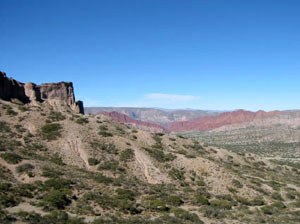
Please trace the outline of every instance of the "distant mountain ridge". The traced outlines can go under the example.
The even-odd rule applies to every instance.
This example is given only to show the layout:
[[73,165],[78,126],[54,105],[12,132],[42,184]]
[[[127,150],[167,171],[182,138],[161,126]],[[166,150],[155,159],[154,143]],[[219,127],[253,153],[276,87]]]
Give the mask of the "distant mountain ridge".
[[154,123],[164,126],[164,124],[172,122],[181,121],[186,121],[205,116],[211,116],[220,114],[221,113],[216,111],[194,110],[189,109],[175,110],[169,110],[153,108],[143,108],[123,107],[85,107],[85,112],[91,114],[97,114],[103,112],[112,112],[114,111],[119,113],[124,114],[133,119],[147,122]]
[[157,124],[142,121],[133,119],[128,116],[124,114],[119,113],[115,111],[111,112],[101,112],[101,114],[108,116],[117,121],[121,123],[133,124],[134,125],[142,129],[148,129],[154,132],[162,132],[167,131],[165,128]]
[[177,132],[181,132],[193,130],[198,131],[204,131],[224,126],[229,125],[247,122],[250,122],[257,119],[262,119],[276,116],[284,114],[283,112],[277,111],[266,112],[261,110],[256,112],[247,111],[243,110],[237,110],[232,112],[225,112],[215,116],[197,118],[192,120],[179,122],[170,123],[166,128],[170,131]]

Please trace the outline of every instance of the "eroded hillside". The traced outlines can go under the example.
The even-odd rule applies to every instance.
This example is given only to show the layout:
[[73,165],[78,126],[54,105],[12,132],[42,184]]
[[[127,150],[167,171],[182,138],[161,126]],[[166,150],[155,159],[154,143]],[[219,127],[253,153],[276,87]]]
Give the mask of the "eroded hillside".
[[217,148],[205,146],[200,142],[166,134],[146,132],[127,125],[118,123],[103,115],[79,115],[67,107],[60,107],[59,111],[46,102],[33,106],[16,104],[6,101],[1,101],[0,108],[0,190],[0,223],[171,223],[297,223],[300,219],[299,169],[274,164],[248,153],[243,156]]

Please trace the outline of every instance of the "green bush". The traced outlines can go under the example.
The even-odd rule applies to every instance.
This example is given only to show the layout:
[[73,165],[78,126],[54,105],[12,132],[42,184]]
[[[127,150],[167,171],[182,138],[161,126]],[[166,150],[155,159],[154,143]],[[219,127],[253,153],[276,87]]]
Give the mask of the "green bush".
[[98,165],[100,163],[99,160],[98,160],[94,158],[89,158],[88,161],[89,165],[92,166]]
[[242,185],[244,184],[240,183],[241,182],[235,179],[233,179],[232,182],[233,186],[238,187],[236,188],[241,188],[244,186]]
[[99,131],[98,134],[104,137],[111,137],[114,135],[110,133],[105,131]]
[[232,203],[224,200],[213,200],[215,201],[211,201],[210,204],[213,207],[220,208],[218,209],[230,210],[232,207]]
[[48,190],[51,189],[59,190],[66,189],[70,189],[72,184],[72,181],[69,180],[64,178],[51,178],[53,179],[46,180],[44,183],[44,188]]
[[19,202],[19,200],[16,199],[14,195],[8,194],[2,194],[4,195],[0,195],[0,206],[3,205],[1,206],[8,207],[13,207],[19,204],[18,200]]
[[[191,223],[199,224],[203,224],[205,223],[201,221],[197,215],[193,213],[189,213],[189,212],[180,208],[175,208],[177,209],[172,209],[171,212],[174,213],[175,217],[180,219],[182,221],[177,223]],[[178,222],[174,222],[176,223]]]
[[165,198],[165,202],[169,205],[174,206],[179,206],[183,204],[183,202],[179,196],[175,195],[170,195],[172,196],[168,196]]
[[61,125],[57,123],[52,123],[54,124],[48,124],[44,125],[41,129],[41,133],[43,138],[49,140],[47,141],[55,140],[59,137],[61,136],[61,131],[62,127]]
[[83,125],[89,123],[89,122],[88,118],[78,118],[76,121],[77,124]]
[[109,160],[111,161],[106,161],[102,164],[99,165],[98,169],[101,170],[108,170],[115,171],[120,170],[119,163],[117,160]]
[[50,178],[57,178],[63,175],[63,174],[64,173],[59,170],[48,167],[43,167],[42,170],[42,176]]
[[155,200],[149,200],[145,202],[145,206],[146,208],[151,210],[152,211],[167,211],[170,209],[166,206],[165,202],[162,201],[158,199],[153,199]]
[[208,205],[210,204],[208,200],[205,196],[200,194],[196,194],[194,197],[194,200],[193,200],[196,205]]
[[21,112],[24,112],[29,110],[29,108],[22,105],[19,105],[18,108]]
[[31,164],[24,164],[19,166],[16,168],[16,171],[19,173],[25,173],[29,175],[30,176],[34,175],[32,173],[32,171],[35,167]]
[[48,117],[48,119],[54,121],[59,121],[64,120],[67,118],[60,112],[56,112],[52,111]]
[[171,153],[167,153],[167,154],[162,151],[163,150],[154,149],[154,150],[152,149],[144,148],[149,154],[152,157],[156,160],[160,162],[165,162],[172,161],[177,158],[176,157],[176,156]]
[[100,173],[99,173],[95,175],[94,174],[93,178],[96,182],[100,183],[107,184],[113,183],[113,179],[109,177],[107,177]]
[[124,189],[120,188],[116,190],[117,194],[117,199],[127,200],[134,201],[135,199],[135,193],[133,191],[126,189]]
[[7,107],[6,114],[11,116],[15,116],[19,114],[18,113],[14,111],[11,107]]
[[181,181],[185,180],[184,173],[186,172],[176,169],[177,168],[173,168],[169,171],[169,175],[175,180],[181,180]]
[[0,155],[2,159],[3,158],[7,163],[12,164],[17,164],[22,161],[22,157],[20,155],[13,153],[4,153]]
[[48,208],[64,209],[65,207],[71,203],[70,199],[68,199],[67,195],[64,193],[58,190],[51,190],[43,199],[43,205]]
[[0,121],[0,132],[7,133],[11,132],[11,130],[8,123],[4,121]]
[[61,166],[65,165],[65,164],[60,156],[56,153],[57,154],[55,154],[50,157],[50,161],[58,165],[62,165]]
[[124,162],[132,160],[134,156],[134,154],[132,150],[133,149],[126,149],[120,153],[120,161],[124,161]]
[[281,194],[277,192],[276,192],[272,194],[271,197],[276,200],[283,200]]

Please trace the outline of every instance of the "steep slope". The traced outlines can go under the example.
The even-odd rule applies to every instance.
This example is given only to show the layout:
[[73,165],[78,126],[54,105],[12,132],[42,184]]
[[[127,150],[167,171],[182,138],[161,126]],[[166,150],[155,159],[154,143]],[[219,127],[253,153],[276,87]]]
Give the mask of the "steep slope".
[[155,132],[162,132],[166,131],[165,128],[157,124],[152,123],[148,122],[141,121],[133,119],[124,114],[122,114],[114,111],[112,112],[101,112],[101,114],[108,116],[121,123],[131,124],[135,126],[145,130],[149,130]]
[[166,123],[174,122],[179,121],[185,121],[197,118],[204,116],[211,116],[219,114],[219,112],[208,111],[200,110],[167,110],[151,108],[140,108],[118,107],[86,107],[85,109],[86,113],[97,114],[103,112],[112,112],[114,111],[128,116],[133,119],[159,124],[163,126]]
[[203,117],[187,121],[177,122],[171,123],[167,125],[167,127],[169,131],[180,132],[193,130],[202,131],[208,130],[221,127],[223,126],[241,123],[248,122],[250,122],[257,119],[262,119],[270,117],[278,116],[282,114],[282,112],[278,111],[274,111],[268,112],[262,111],[254,112],[242,110],[236,110],[238,111],[229,112],[225,112],[219,115],[207,117]]

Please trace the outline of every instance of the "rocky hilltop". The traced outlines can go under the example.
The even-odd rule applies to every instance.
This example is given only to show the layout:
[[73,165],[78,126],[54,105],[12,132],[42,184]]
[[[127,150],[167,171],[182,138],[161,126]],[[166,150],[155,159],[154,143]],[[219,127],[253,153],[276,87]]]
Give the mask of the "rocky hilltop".
[[22,83],[11,78],[8,78],[4,72],[0,72],[0,98],[7,101],[20,101],[25,104],[38,105],[36,104],[46,102],[56,108],[63,106],[69,106],[73,111],[84,114],[84,110],[82,101],[75,101],[74,90],[72,82],[47,83],[39,85],[32,83]]

